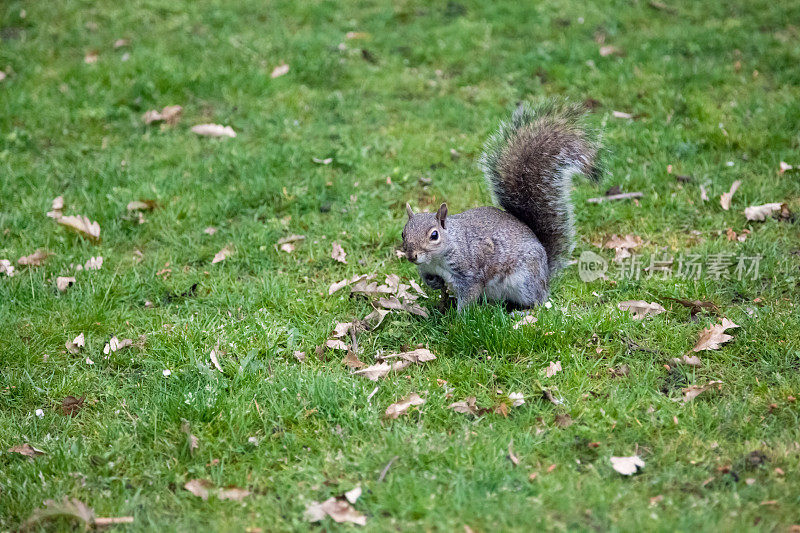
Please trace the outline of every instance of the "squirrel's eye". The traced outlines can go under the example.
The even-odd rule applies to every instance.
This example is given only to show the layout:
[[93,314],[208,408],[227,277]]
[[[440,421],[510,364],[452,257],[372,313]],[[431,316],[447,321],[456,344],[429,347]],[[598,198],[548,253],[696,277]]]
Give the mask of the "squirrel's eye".
[[434,230],[431,234],[430,236],[430,240],[433,241],[434,241],[438,240],[439,236],[438,231]]

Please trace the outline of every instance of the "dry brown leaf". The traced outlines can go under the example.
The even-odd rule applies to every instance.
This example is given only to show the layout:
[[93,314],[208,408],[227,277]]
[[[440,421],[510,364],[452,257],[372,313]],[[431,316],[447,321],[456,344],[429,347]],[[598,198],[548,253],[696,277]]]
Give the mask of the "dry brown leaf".
[[284,75],[289,72],[290,68],[288,64],[282,64],[275,67],[271,73],[271,78],[276,78]]
[[28,457],[33,458],[45,454],[45,452],[34,447],[27,443],[22,444],[14,446],[8,449],[8,453],[16,453]]
[[794,168],[794,166],[787,163],[783,161],[780,161],[779,166],[779,174],[783,174],[787,171],[795,169]]
[[276,248],[279,247],[283,251],[287,253],[292,253],[295,249],[295,242],[301,242],[307,238],[303,235],[294,235],[294,234],[287,237],[282,238],[277,241]]
[[377,381],[392,372],[399,372],[410,366],[412,363],[406,360],[402,360],[391,363],[381,362],[360,370],[355,371],[354,374],[359,374],[364,376],[373,381]]
[[345,336],[350,330],[353,325],[353,322],[348,322],[344,323],[336,323],[333,331],[330,335],[331,337],[338,338]]
[[735,180],[731,186],[730,190],[727,192],[722,194],[720,198],[720,204],[724,210],[729,210],[733,196],[741,184],[741,180]]
[[337,261],[345,264],[347,263],[346,258],[346,253],[340,244],[336,242],[332,242],[332,247],[331,258]]
[[90,50],[85,54],[84,61],[87,64],[93,64],[97,62],[99,58],[99,54],[98,51],[94,50]]
[[51,218],[58,219],[62,217],[62,211],[64,207],[64,200],[63,196],[57,196],[52,202],[51,207],[51,211],[47,212],[47,216]]
[[349,491],[345,492],[344,496],[349,503],[354,504],[358,500],[362,493],[362,489],[360,485],[359,485]]
[[333,158],[326,158],[322,159],[320,158],[312,157],[312,162],[319,164],[325,165],[329,165],[333,162]]
[[763,221],[775,211],[780,211],[782,207],[783,203],[769,203],[764,205],[745,207],[744,213],[748,221]]
[[325,341],[325,346],[330,349],[336,350],[340,350],[349,351],[349,346],[342,341],[337,339],[329,339]]
[[426,318],[429,316],[427,310],[415,303],[401,302],[394,296],[387,298],[379,298],[377,302],[378,305],[386,309],[395,310],[402,310]]
[[210,227],[208,227],[204,229],[204,233],[208,235],[215,235],[213,234],[217,233],[217,229],[214,227],[208,226]]
[[199,446],[199,441],[197,437],[191,433],[191,429],[188,420],[182,418],[181,431],[187,435],[190,453],[192,455],[194,454],[195,450],[197,450]]
[[66,416],[76,416],[80,410],[84,407],[85,399],[84,395],[79,398],[69,395],[71,396],[67,396],[63,399],[59,408],[62,414]]
[[721,381],[711,381],[707,384],[702,386],[694,385],[682,389],[683,394],[682,401],[684,403],[691,401],[702,393],[714,389],[721,390],[723,382]]
[[569,414],[562,413],[555,416],[554,422],[557,427],[565,428],[570,426],[573,424],[573,420]]
[[420,363],[435,360],[436,356],[426,348],[419,348],[412,351],[404,352],[383,356],[383,359],[387,359],[397,357],[415,363]]
[[703,185],[700,185],[701,199],[701,201],[705,202],[706,201],[710,201],[707,190],[706,189]]
[[612,55],[621,55],[621,50],[614,46],[610,45],[600,46],[599,52],[600,56],[605,57]]
[[651,303],[641,300],[632,300],[628,301],[618,302],[618,308],[622,311],[628,311],[634,320],[641,320],[648,316],[654,316],[666,312],[666,308],[655,302]]
[[396,419],[401,415],[405,414],[409,408],[409,407],[423,404],[427,401],[422,398],[416,393],[412,393],[399,401],[388,406],[385,412],[385,417],[391,419]]
[[673,358],[672,363],[676,365],[685,364],[689,366],[698,367],[702,366],[702,363],[698,356],[693,356],[683,355],[682,358]]
[[619,262],[626,258],[631,256],[630,250],[638,247],[643,244],[641,237],[631,234],[621,237],[615,234],[610,237],[603,245],[606,249],[615,249],[615,256],[614,261]]
[[78,354],[85,345],[85,340],[84,333],[81,333],[71,341],[66,341],[65,346],[68,351],[73,354]]
[[614,470],[623,475],[631,476],[632,475],[645,466],[645,462],[637,455],[624,457],[610,457],[610,461]]
[[372,331],[376,329],[382,322],[386,315],[387,315],[391,312],[388,310],[379,309],[375,309],[365,317],[361,322],[367,330]]
[[616,118],[627,119],[633,119],[633,115],[629,113],[625,112],[617,111],[612,111],[612,115]]
[[210,492],[214,487],[213,483],[205,479],[192,479],[184,484],[184,488],[191,493],[205,501],[208,499]]
[[160,112],[156,110],[149,110],[144,114],[142,118],[145,124],[148,125],[154,122],[160,122],[162,121],[169,125],[174,125],[179,122],[182,111],[182,106],[179,105],[165,106]]
[[296,359],[300,362],[305,362],[306,358],[306,355],[304,351],[294,351],[293,354]]
[[196,134],[201,136],[216,137],[226,137],[235,138],[237,135],[231,126],[224,126],[217,124],[201,124],[192,127],[191,131]]
[[134,200],[128,203],[126,207],[127,211],[152,211],[158,206],[158,202],[154,200],[149,199],[147,200]]
[[133,340],[128,338],[120,340],[114,335],[104,347],[103,353],[107,355],[133,345]]
[[705,350],[714,350],[719,349],[722,344],[731,340],[733,336],[723,333],[728,329],[740,327],[726,318],[723,318],[721,323],[702,330],[697,342],[692,351],[697,352]]
[[334,283],[330,285],[328,293],[330,295],[341,289],[346,286],[359,282],[363,280],[374,278],[374,275],[355,275],[348,279],[344,279],[339,282]]
[[59,292],[64,292],[76,282],[76,277],[57,277],[56,282],[56,286]]
[[342,361],[348,367],[354,369],[362,368],[367,365],[359,359],[356,353],[348,349],[346,354]]
[[545,373],[546,377],[551,377],[562,370],[561,361],[557,361],[555,362],[550,362],[548,367],[545,369]]
[[76,519],[83,522],[85,530],[91,527],[100,528],[120,524],[131,524],[134,520],[133,516],[113,517],[96,517],[93,510],[81,501],[74,498],[65,497],[60,501],[48,499],[44,503],[45,507],[41,508],[35,509],[27,520],[21,525],[20,530],[25,531],[33,529],[35,525],[42,521],[57,517],[68,517]]
[[60,224],[76,231],[81,235],[96,241],[100,241],[100,228],[99,223],[90,221],[91,220],[82,215],[72,216],[62,216],[55,220]]
[[217,498],[221,500],[241,501],[245,498],[251,494],[251,492],[245,489],[237,487],[233,487],[220,488],[217,492]]
[[19,265],[30,266],[41,266],[48,257],[52,254],[43,249],[37,249],[34,253],[27,256],[20,257],[17,262]]
[[224,372],[219,362],[218,357],[220,353],[218,344],[210,351],[210,359],[213,365],[219,372]]
[[425,298],[429,297],[427,295],[422,288],[417,282],[410,278],[409,283],[414,290],[421,296]]
[[458,413],[468,414],[477,416],[477,415],[481,414],[481,410],[476,406],[476,397],[472,396],[466,398],[462,401],[452,403],[447,407]]
[[351,292],[354,294],[363,294],[369,297],[392,294],[395,291],[390,287],[386,285],[378,285],[376,281],[368,282],[373,277],[367,277],[358,281],[351,286]]
[[216,253],[211,263],[215,264],[223,261],[233,253],[233,249],[229,246],[226,246]]
[[312,501],[308,506],[304,515],[307,521],[312,522],[317,522],[323,520],[327,515],[338,523],[344,523],[348,522],[363,526],[366,524],[366,516],[360,513],[356,510],[346,500],[332,497],[322,503]]
[[537,322],[538,318],[530,314],[523,316],[518,322],[513,325],[513,329],[519,329],[524,326],[533,324]]

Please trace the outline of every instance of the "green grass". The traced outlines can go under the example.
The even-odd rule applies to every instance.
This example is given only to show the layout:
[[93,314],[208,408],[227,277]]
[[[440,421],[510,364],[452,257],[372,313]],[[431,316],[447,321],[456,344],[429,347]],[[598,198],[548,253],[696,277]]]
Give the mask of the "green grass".
[[[783,201],[800,213],[799,173],[776,174],[780,160],[800,165],[800,4],[790,1],[672,2],[675,12],[654,9],[645,1],[569,2],[267,2],[39,2],[8,0],[0,9],[0,142],[0,258],[14,260],[42,247],[56,254],[43,265],[0,279],[0,530],[15,529],[46,499],[76,496],[102,516],[134,515],[130,530],[339,530],[353,527],[303,521],[305,506],[361,485],[365,492],[354,507],[368,516],[367,530],[493,531],[566,530],[786,530],[800,522],[800,411],[786,397],[800,395],[800,231],[796,222],[746,222],[744,206]],[[551,308],[537,308],[538,323],[520,331],[498,306],[439,314],[427,318],[391,314],[376,332],[360,336],[363,361],[422,342],[439,358],[376,385],[350,372],[333,353],[324,361],[313,354],[336,322],[365,316],[371,306],[343,290],[328,297],[328,284],[357,273],[416,275],[411,265],[396,258],[406,203],[429,209],[446,199],[452,213],[489,202],[476,162],[483,140],[519,101],[554,96],[601,102],[588,120],[602,130],[609,171],[602,189],[575,182],[578,249],[613,254],[592,245],[612,233],[640,235],[643,255],[732,253],[763,256],[756,280],[580,280],[573,265],[553,288]],[[663,367],[692,347],[701,329],[719,320],[705,315],[698,322],[664,296],[713,300],[740,327],[720,350],[702,353],[703,367]],[[481,407],[494,405],[498,390],[524,393],[527,402],[508,414],[470,418],[447,409],[449,403],[475,394]],[[84,214],[102,226],[102,243],[92,244],[44,216],[57,195],[64,195],[67,214]],[[181,487],[193,477],[252,490],[243,502],[200,500]],[[616,309],[619,300],[661,301],[670,311],[637,323]],[[175,127],[143,126],[142,113],[174,103],[184,106],[182,121]],[[412,391],[427,395],[427,403],[394,422],[381,418],[386,407]],[[641,473],[628,479],[611,470],[609,456],[638,454],[647,462]],[[639,202],[585,203],[612,185],[646,193]],[[232,125],[237,139],[197,138],[188,128],[203,121]],[[160,203],[142,225],[126,216],[127,202],[142,198]],[[725,385],[683,406],[680,388],[714,379]],[[101,349],[112,335],[146,341],[105,358]],[[66,395],[86,396],[86,406],[73,418],[55,409]],[[308,237],[292,255],[276,251],[275,241],[294,232]],[[32,461],[4,451],[25,441],[47,452]],[[736,179],[743,180],[730,211],[722,211],[717,198]],[[106,259],[101,271],[75,273],[72,267],[100,254]],[[87,341],[83,355],[67,354],[63,344],[83,331]],[[78,283],[63,294],[55,291],[55,277],[75,274]],[[180,420],[188,420],[201,445],[192,455]],[[349,253],[347,266],[329,259],[334,239]],[[744,244],[726,240],[726,228],[753,230]],[[209,352],[219,342],[223,373],[210,369]],[[542,388],[556,388],[564,404],[557,407],[542,397]],[[624,53],[601,58],[599,37]],[[210,260],[226,244],[236,252],[219,265]],[[683,185],[665,171],[668,164],[695,181]],[[546,379],[542,369],[557,359],[564,371]],[[607,370],[626,364],[629,376],[614,379]],[[269,73],[284,61],[290,73],[272,80]],[[575,423],[562,429],[553,420],[566,412]],[[767,461],[751,466],[747,454],[762,451]],[[377,476],[393,456],[398,456],[382,483]],[[347,31],[369,32],[368,39],[345,39]],[[638,116],[632,121],[612,117],[614,109]],[[518,467],[505,457],[512,438]],[[100,53],[96,64],[83,62],[91,49]],[[302,365],[291,355],[295,349],[309,354]],[[455,389],[451,400],[436,379]],[[712,199],[700,202],[700,184]],[[172,275],[157,276],[168,262]],[[328,167],[311,160],[332,157]]]

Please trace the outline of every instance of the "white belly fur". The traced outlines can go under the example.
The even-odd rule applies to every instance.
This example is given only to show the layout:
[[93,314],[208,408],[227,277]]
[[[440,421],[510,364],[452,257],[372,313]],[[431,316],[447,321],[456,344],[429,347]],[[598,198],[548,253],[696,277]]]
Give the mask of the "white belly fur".
[[528,274],[525,270],[520,269],[507,276],[494,278],[487,283],[484,289],[484,294],[487,300],[498,301],[510,301],[525,304],[525,299],[524,295],[520,289],[524,286],[525,279]]

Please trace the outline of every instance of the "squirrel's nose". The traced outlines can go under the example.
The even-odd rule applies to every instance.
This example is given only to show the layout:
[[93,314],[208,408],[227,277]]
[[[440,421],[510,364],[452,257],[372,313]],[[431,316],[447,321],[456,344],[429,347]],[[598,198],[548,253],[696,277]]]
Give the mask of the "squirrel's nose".
[[410,262],[415,263],[416,263],[417,258],[417,254],[414,252],[406,252],[406,256]]

